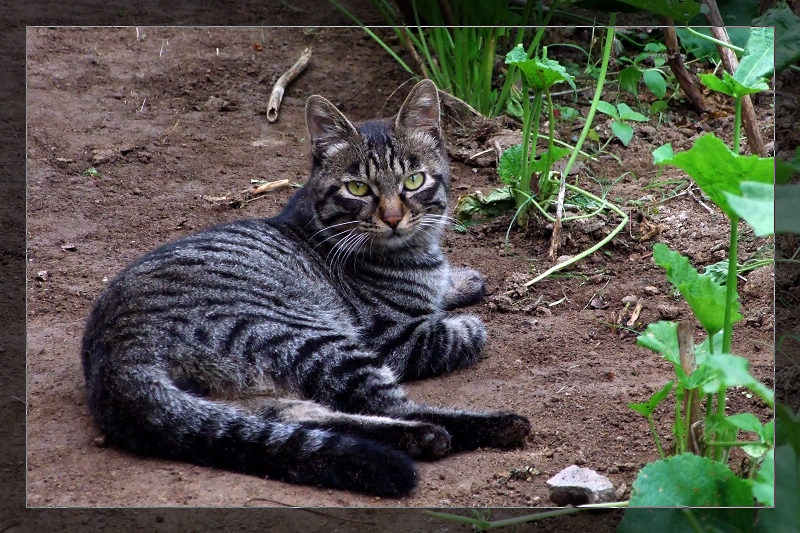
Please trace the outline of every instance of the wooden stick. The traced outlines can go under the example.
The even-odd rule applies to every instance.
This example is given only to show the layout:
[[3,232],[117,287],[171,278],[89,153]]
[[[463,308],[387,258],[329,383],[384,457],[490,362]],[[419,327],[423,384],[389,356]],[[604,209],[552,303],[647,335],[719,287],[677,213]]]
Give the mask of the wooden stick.
[[664,17],[665,26],[662,30],[664,37],[667,50],[667,61],[680,86],[684,93],[697,111],[705,114],[709,110],[702,94],[697,88],[695,80],[687,70],[683,62],[678,42],[677,36],[672,19]]
[[[758,129],[755,113],[750,95],[745,95],[742,99],[742,122],[751,152],[762,157],[766,157],[766,147]],[[725,29],[723,20],[715,0],[701,0],[709,8],[705,18],[713,25],[709,28],[711,33],[716,39],[730,44],[731,42]],[[717,45],[724,67],[732,76],[738,66],[738,61],[734,53],[730,48]]]
[[267,112],[267,118],[269,122],[274,123],[278,117],[278,113],[286,86],[294,80],[307,66],[311,56],[311,47],[304,50],[298,59],[284,74],[280,76],[273,88],[269,101]]
[[[685,411],[688,421],[686,435],[686,448],[696,454],[703,453],[699,448],[699,443],[703,442],[702,435],[702,430],[697,423],[701,420],[699,396],[699,389],[687,389],[684,399]],[[678,343],[681,367],[687,377],[691,375],[696,368],[696,363],[693,338],[693,330],[691,325],[685,321],[679,321],[677,328]]]

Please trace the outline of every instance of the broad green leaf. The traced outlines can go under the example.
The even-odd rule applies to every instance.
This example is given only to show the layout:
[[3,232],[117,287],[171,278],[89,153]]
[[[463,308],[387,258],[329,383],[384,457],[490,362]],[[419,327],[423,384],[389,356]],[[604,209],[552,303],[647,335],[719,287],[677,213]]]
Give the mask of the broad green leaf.
[[566,82],[576,91],[576,87],[573,78],[559,62],[553,59],[539,58],[528,58],[527,54],[520,43],[506,55],[506,64],[514,64],[523,74],[528,86],[538,90],[548,89],[557,83]]
[[750,485],[745,481],[739,478],[726,466],[706,458],[689,453],[685,453],[649,464],[640,471],[634,483],[629,505],[633,507],[675,507],[679,506],[702,507],[733,507],[752,506],[754,502]]
[[653,69],[644,71],[642,76],[645,83],[654,95],[660,99],[664,98],[666,91],[666,82],[662,74],[659,70]]
[[706,134],[696,140],[691,150],[675,154],[670,158],[662,158],[656,161],[657,164],[669,164],[681,168],[689,174],[703,191],[715,203],[730,217],[735,215],[724,193],[729,192],[740,196],[740,182],[750,181],[773,184],[773,158],[761,158],[756,155],[747,156],[735,154],[725,145],[723,141],[712,134]]
[[797,208],[800,203],[800,184],[793,184],[791,185],[781,185],[776,187],[775,212],[775,233],[800,233],[800,209]]
[[710,354],[702,358],[698,358],[698,366],[705,366],[714,372],[714,376],[701,386],[704,393],[716,393],[727,388],[738,386],[746,387],[771,406],[774,405],[774,392],[755,379],[749,372],[749,362],[746,358],[730,354]]
[[757,476],[753,481],[753,494],[756,500],[766,506],[775,506],[775,500],[774,494],[775,490],[775,463],[774,450],[770,450],[765,455]]
[[775,72],[779,72],[800,59],[800,17],[794,14],[789,6],[784,2],[780,2],[777,6],[767,11],[760,17],[753,20],[753,25],[760,26],[775,26]]
[[629,66],[619,72],[619,77],[618,81],[620,89],[638,96],[638,83],[642,76],[642,71],[638,68],[634,66]]
[[666,359],[679,367],[680,363],[677,335],[677,326],[676,322],[660,321],[658,322],[649,324],[645,331],[637,337],[637,345],[644,347],[661,354]]
[[[725,288],[714,282],[711,277],[698,274],[687,258],[679,253],[671,250],[664,244],[659,243],[653,246],[653,253],[654,262],[666,269],[668,279],[680,292],[691,308],[695,316],[707,332],[712,335],[723,329],[724,325],[725,296]],[[743,317],[738,313],[738,297],[734,299],[731,319],[734,323]]]
[[679,23],[686,23],[700,13],[701,7],[701,3],[694,0],[622,0],[622,2],[655,14],[670,18]]
[[479,191],[459,198],[455,211],[456,218],[461,222],[467,222],[472,220],[474,214],[480,214],[487,218],[495,217],[505,213],[515,208],[515,201],[511,192],[507,186],[501,189],[493,189],[486,197]]
[[613,134],[622,142],[624,146],[628,146],[633,136],[634,132],[632,127],[622,122],[613,121],[610,126]]
[[597,105],[596,109],[601,112],[610,116],[614,118],[619,118],[619,114],[616,107],[612,104],[603,100],[600,100]]
[[792,160],[784,161],[780,159],[775,159],[775,183],[778,185],[788,184],[793,176],[800,174],[800,146],[796,148],[795,154]]
[[[695,346],[695,355],[698,359],[710,353],[709,346],[709,339],[708,337],[699,344]],[[713,337],[713,345],[715,350],[720,351],[722,344],[723,332],[721,331],[716,333]]]
[[656,100],[650,104],[649,113],[652,115],[656,115],[667,109],[668,105],[666,101],[662,100]]
[[765,85],[762,78],[772,73],[774,68],[774,29],[770,27],[752,27],[745,47],[746,51],[735,72],[733,78],[745,87],[756,87],[756,85]]
[[710,89],[731,96],[733,96],[733,88],[729,84],[712,74],[700,74],[699,76],[701,83]]
[[747,509],[688,508],[672,509],[663,508],[658,509],[628,508],[625,513],[618,529],[618,533],[685,533],[694,531],[694,525],[699,523],[704,533],[752,533],[756,514],[756,509],[751,508]]
[[636,112],[625,103],[619,103],[617,106],[619,114],[618,116],[621,120],[646,121],[649,119],[640,113]]
[[648,417],[652,415],[656,408],[667,396],[671,391],[673,387],[674,381],[671,380],[660,390],[653,395],[648,402],[640,403],[628,403],[628,407],[641,414],[646,417]]
[[653,150],[654,164],[660,164],[666,161],[672,160],[674,156],[674,153],[670,142],[664,145]]
[[501,181],[509,185],[517,185],[521,171],[522,159],[522,143],[508,147],[502,154],[499,160],[497,170]]
[[759,510],[757,530],[760,533],[768,533],[788,531],[800,531],[800,456],[800,419],[791,409],[779,402],[776,406],[776,447],[774,452],[775,464],[774,470],[779,473],[775,482],[775,509]]
[[580,115],[579,111],[573,107],[556,105],[556,107],[560,112],[560,120],[567,122],[571,122],[578,118]]
[[751,182],[742,182],[740,185],[742,196],[735,195],[729,192],[724,193],[731,208],[739,217],[744,219],[754,230],[755,235],[761,237],[774,234],[775,201],[774,194],[774,187],[770,184]]

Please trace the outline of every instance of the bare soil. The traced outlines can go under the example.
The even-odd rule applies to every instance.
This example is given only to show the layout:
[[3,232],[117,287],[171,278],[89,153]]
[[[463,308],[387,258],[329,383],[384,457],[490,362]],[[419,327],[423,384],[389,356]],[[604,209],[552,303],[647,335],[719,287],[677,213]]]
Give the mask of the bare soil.
[[[136,456],[119,449],[97,446],[101,433],[88,412],[78,349],[86,316],[102,288],[130,262],[160,244],[226,220],[276,215],[294,189],[279,189],[236,210],[218,199],[249,187],[251,179],[304,181],[310,166],[303,113],[306,96],[324,94],[355,120],[394,113],[410,87],[406,74],[361,30],[277,28],[188,29],[157,27],[109,29],[28,29],[27,350],[27,504],[34,507],[131,506],[550,507],[546,479],[573,463],[589,467],[610,478],[625,498],[639,468],[658,457],[645,420],[625,405],[646,400],[673,375],[670,364],[635,344],[636,331],[659,319],[691,319],[687,306],[674,296],[662,270],[652,262],[652,244],[660,241],[689,256],[697,268],[723,260],[728,236],[727,219],[696,190],[667,199],[677,185],[656,183],[686,178],[678,170],[653,168],[651,149],[671,141],[676,150],[689,148],[695,136],[711,130],[729,140],[734,117],[729,102],[712,100],[716,112],[701,118],[683,106],[668,110],[669,122],[641,124],[629,148],[612,141],[608,154],[583,163],[576,176],[582,186],[613,201],[630,214],[630,223],[610,244],[557,277],[545,279],[526,292],[521,284],[554,264],[546,259],[550,228],[535,220],[526,231],[512,227],[508,249],[504,243],[510,215],[445,236],[445,247],[454,264],[477,267],[488,279],[488,299],[468,310],[483,317],[490,336],[485,358],[472,368],[406,386],[412,398],[435,405],[514,410],[529,417],[534,427],[524,449],[509,451],[482,449],[419,465],[420,485],[408,498],[393,500],[289,484],[182,463]],[[771,265],[746,273],[739,286],[744,320],[734,329],[734,351],[749,358],[755,375],[773,387],[773,271]],[[265,109],[272,84],[308,44],[314,48],[311,66],[288,88],[277,123],[268,123]],[[454,158],[452,202],[471,190],[488,191],[499,184],[494,166],[474,166]],[[577,254],[607,234],[620,220],[610,215],[600,224],[568,224],[560,254]],[[466,140],[450,120],[448,130],[454,153],[481,152],[486,144],[480,134]],[[739,262],[770,249],[771,241],[755,238],[743,225]],[[736,390],[729,402],[731,412],[748,411],[770,416],[763,404]],[[773,137],[774,121],[767,98],[755,101],[766,139]],[[670,410],[664,403],[658,413],[658,431],[669,446]],[[641,314],[629,324],[634,306],[626,296],[642,302]],[[586,92],[575,106],[586,108]],[[609,124],[598,118],[601,133]],[[560,138],[571,137],[565,125]]]

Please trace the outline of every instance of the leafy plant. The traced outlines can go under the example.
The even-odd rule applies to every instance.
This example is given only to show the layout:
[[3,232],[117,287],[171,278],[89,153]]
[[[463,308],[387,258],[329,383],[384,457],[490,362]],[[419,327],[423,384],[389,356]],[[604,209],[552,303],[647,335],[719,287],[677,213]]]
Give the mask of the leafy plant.
[[624,121],[629,121],[646,122],[648,118],[630,108],[627,104],[620,102],[616,106],[604,101],[600,101],[597,106],[597,110],[614,118],[610,126],[613,134],[627,147],[633,136],[633,128]]
[[[667,87],[667,75],[662,68],[667,63],[664,55],[666,48],[664,44],[651,42],[645,44],[643,51],[631,59],[623,56],[619,58],[620,62],[630,63],[630,65],[619,72],[619,85],[621,89],[639,97],[638,83],[643,80],[648,89],[661,101],[665,98]],[[653,62],[653,67],[642,66],[646,61]]]

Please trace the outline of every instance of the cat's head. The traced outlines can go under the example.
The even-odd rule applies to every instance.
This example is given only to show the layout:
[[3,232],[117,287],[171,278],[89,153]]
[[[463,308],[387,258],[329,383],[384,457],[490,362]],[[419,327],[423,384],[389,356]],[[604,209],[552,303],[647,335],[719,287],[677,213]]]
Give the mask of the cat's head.
[[333,242],[343,239],[379,247],[392,249],[421,238],[437,238],[444,224],[449,186],[449,166],[440,127],[438,94],[434,83],[424,79],[413,88],[396,116],[390,119],[352,123],[329,101],[320,96],[310,96],[306,106],[306,117],[313,157],[313,169],[307,185],[311,192],[316,223]]

